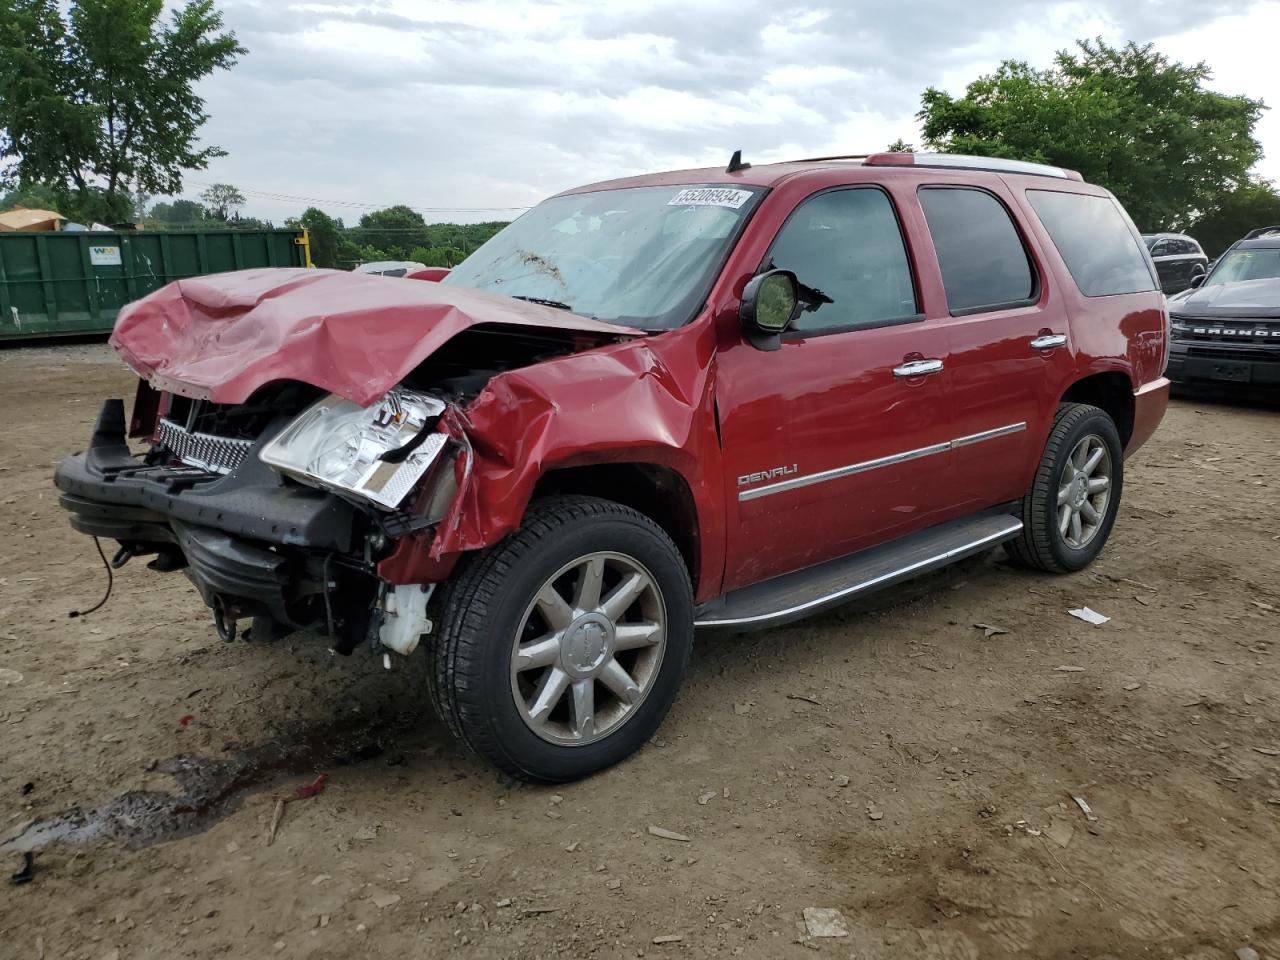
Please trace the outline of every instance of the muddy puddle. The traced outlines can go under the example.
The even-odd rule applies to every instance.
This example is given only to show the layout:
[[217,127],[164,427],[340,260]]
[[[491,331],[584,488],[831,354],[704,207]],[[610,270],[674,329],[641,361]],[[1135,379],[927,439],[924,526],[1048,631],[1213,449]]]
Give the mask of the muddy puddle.
[[359,730],[314,728],[295,734],[285,734],[264,744],[245,747],[229,743],[222,758],[180,755],[158,762],[152,772],[169,775],[177,785],[177,791],[139,790],[125,792],[92,810],[75,807],[46,820],[36,821],[0,846],[0,853],[27,853],[55,843],[83,843],[106,839],[135,849],[200,833],[236,811],[248,796],[270,788],[293,776],[329,774],[337,768],[378,760],[392,764],[403,763],[407,741],[422,739],[426,717],[406,715]]

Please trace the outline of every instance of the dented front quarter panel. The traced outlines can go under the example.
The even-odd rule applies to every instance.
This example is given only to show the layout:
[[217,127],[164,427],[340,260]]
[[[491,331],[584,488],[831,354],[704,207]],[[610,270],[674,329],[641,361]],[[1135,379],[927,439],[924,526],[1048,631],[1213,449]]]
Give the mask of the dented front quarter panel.
[[709,316],[679,329],[551,360],[495,376],[467,408],[445,418],[444,425],[464,447],[455,466],[460,489],[436,531],[405,539],[379,567],[379,574],[390,582],[423,582],[447,576],[458,554],[487,547],[517,529],[539,479],[549,471],[592,464],[621,463],[652,464],[675,471],[687,484],[697,515],[697,580],[694,593],[700,602],[719,593],[723,563],[725,509],[714,408],[715,343]]

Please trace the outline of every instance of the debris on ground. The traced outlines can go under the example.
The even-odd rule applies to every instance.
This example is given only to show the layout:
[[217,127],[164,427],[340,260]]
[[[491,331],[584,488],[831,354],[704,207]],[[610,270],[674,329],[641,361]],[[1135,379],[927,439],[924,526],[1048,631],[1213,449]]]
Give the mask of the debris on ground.
[[698,797],[697,801],[699,805],[705,805],[712,799],[718,795],[716,791],[708,791],[703,793]]
[[816,938],[836,938],[849,936],[849,931],[845,919],[839,910],[834,908],[806,907],[803,911],[804,922],[809,936]]
[[1259,955],[1256,950],[1246,946],[1236,949],[1235,954],[1238,960],[1259,960]]
[[400,895],[380,890],[373,890],[368,898],[371,903],[380,910],[394,905],[400,902],[402,898]]
[[285,801],[282,799],[276,799],[265,843],[266,847],[272,845],[276,836],[278,828],[283,818],[285,807]]
[[1280,749],[1265,748],[1259,747],[1254,747],[1253,750],[1261,754],[1269,756],[1280,756]]
[[650,825],[648,828],[648,833],[653,836],[665,839],[682,842],[691,842],[690,838],[684,835],[661,827]]
[[842,788],[849,786],[851,781],[849,776],[841,774],[842,775],[836,775],[832,778],[836,786]]
[[179,726],[185,728],[196,718],[191,714],[186,714],[179,718],[178,723]]
[[10,884],[16,886],[23,885],[30,882],[34,876],[34,854],[30,850],[22,854],[23,866],[19,871],[11,875],[9,879]]
[[1123,685],[1122,689],[1129,692],[1135,691],[1141,687],[1141,683],[1134,681],[1130,681]]
[[1048,826],[1043,829],[1042,834],[1061,847],[1067,847],[1074,834],[1074,828],[1064,820],[1053,819]]
[[15,685],[21,683],[24,678],[23,674],[15,670],[4,668],[0,668],[0,684],[9,685]]
[[1089,822],[1095,822],[1099,819],[1093,812],[1085,798],[1072,794],[1071,798],[1085,816]]
[[973,626],[984,631],[984,635],[989,638],[993,636],[1008,634],[1009,630],[1003,627],[995,625],[983,623],[974,623]]
[[[273,843],[284,814],[286,804],[297,801],[311,798],[323,792],[329,776],[322,772],[309,784],[305,784],[297,787],[292,795],[276,799],[265,845],[269,846]],[[376,826],[373,833],[376,838]],[[361,839],[358,835],[355,839]]]
[[1109,622],[1111,618],[1095,611],[1086,606],[1080,608],[1070,609],[1067,612],[1072,616],[1096,626]]
[[298,787],[290,800],[301,800],[310,798],[317,795],[323,791],[327,782],[328,774],[321,772],[311,784]]
[[787,699],[796,700],[819,706],[822,704],[816,699],[806,695],[796,694],[786,694]]
[[883,813],[874,802],[869,802],[866,806],[868,818],[874,821],[878,821],[882,820],[884,815]]
[[683,941],[683,935],[676,934],[663,935],[655,936],[651,942],[656,945],[660,945],[670,943],[675,943]]
[[1076,665],[1060,665],[1055,668],[1055,672],[1085,672],[1085,667]]
[[736,715],[746,715],[750,710],[751,703],[741,702],[735,702],[733,705],[733,710]]

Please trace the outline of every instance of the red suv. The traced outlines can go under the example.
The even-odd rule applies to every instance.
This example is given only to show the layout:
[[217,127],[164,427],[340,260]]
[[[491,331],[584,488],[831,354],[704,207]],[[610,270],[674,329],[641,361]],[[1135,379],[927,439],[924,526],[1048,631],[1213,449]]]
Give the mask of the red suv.
[[410,654],[420,644],[430,661],[429,696],[464,744],[515,776],[561,782],[615,763],[646,742],[670,707],[687,665],[695,627],[743,630],[791,621],[1002,543],[1025,566],[1059,572],[1082,569],[1101,551],[1117,515],[1125,457],[1149,438],[1166,409],[1167,314],[1151,262],[1131,221],[1110,193],[1058,168],[973,157],[884,154],[666,173],[581,187],[543,201],[436,283],[316,270],[258,270],[175,282],[122,310],[111,344],[142,379],[129,423],[121,400],[106,401],[87,452],[64,460],[55,477],[76,529],[120,542],[113,564],[146,554],[157,571],[185,570],[228,640],[243,620],[253,641],[304,629],[329,634],[336,649]]

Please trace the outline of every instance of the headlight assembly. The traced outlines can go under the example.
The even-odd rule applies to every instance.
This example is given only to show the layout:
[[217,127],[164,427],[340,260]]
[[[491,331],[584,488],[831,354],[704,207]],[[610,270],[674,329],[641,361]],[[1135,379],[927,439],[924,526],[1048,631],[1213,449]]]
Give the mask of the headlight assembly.
[[435,461],[447,442],[447,435],[434,432],[435,421],[446,405],[434,397],[397,387],[366,408],[334,395],[326,396],[301,413],[260,451],[260,458],[271,467],[302,482],[349,493],[369,501],[383,510],[395,510]]

